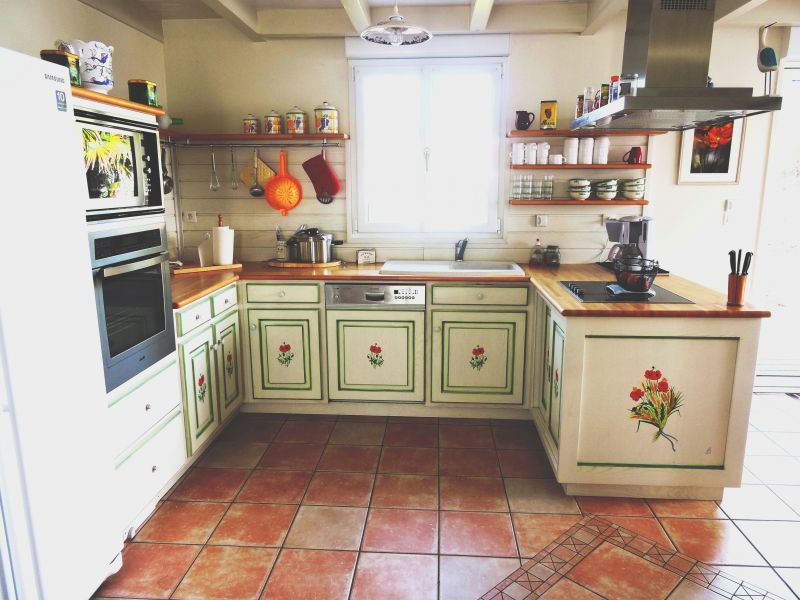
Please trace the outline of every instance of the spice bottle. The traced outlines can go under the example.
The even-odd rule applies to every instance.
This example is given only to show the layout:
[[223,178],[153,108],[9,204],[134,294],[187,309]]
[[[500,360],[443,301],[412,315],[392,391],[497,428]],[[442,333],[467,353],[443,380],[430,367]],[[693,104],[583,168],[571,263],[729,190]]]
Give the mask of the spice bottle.
[[612,75],[610,79],[611,83],[610,86],[610,96],[609,100],[613,101],[618,99],[620,95],[620,79],[618,75]]
[[544,250],[541,243],[540,239],[537,238],[533,249],[532,250],[529,263],[532,266],[539,266],[544,264]]
[[600,106],[604,106],[609,103],[610,95],[610,84],[606,83],[602,83],[600,89]]
[[584,89],[584,96],[583,115],[589,114],[593,110],[593,106],[595,93],[594,87],[589,86]]
[[575,119],[579,118],[583,115],[584,101],[584,96],[585,95],[581,94],[577,96],[577,100],[575,112]]

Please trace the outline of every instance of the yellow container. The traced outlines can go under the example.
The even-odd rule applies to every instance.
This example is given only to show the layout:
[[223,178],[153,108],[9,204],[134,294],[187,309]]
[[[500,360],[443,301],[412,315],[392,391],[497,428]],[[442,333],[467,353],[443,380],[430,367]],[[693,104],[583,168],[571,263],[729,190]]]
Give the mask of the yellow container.
[[540,129],[544,130],[551,129],[557,129],[557,101],[553,100],[548,101],[542,101],[540,104]]

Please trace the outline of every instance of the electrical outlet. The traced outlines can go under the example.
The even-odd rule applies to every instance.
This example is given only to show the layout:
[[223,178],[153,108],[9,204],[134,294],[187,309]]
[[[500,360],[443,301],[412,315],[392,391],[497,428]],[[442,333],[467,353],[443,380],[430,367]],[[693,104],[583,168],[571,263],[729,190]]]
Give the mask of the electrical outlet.
[[184,220],[189,223],[197,223],[198,221],[197,216],[197,212],[195,211],[188,211],[184,213]]
[[539,214],[535,215],[535,226],[538,227],[548,227],[549,219],[548,220],[548,215],[537,215]]

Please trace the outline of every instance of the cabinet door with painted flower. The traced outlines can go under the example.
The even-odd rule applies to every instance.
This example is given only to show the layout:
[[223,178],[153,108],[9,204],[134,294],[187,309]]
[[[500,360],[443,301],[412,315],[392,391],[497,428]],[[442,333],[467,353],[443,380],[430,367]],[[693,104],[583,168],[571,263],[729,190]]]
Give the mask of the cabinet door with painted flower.
[[463,311],[433,310],[432,315],[432,402],[443,402],[509,404],[522,404],[523,398],[527,313],[516,311]]
[[214,325],[214,330],[216,357],[216,366],[219,400],[219,411],[223,421],[238,408],[242,401],[240,354],[240,348],[239,315],[238,311],[233,311],[229,316],[225,317]]
[[267,309],[247,309],[251,366],[251,380],[254,399],[299,399],[318,400],[322,399],[319,315],[319,309],[294,309],[271,308]]
[[187,450],[189,457],[209,438],[219,425],[220,417],[216,399],[213,327],[207,327],[194,336],[180,344],[179,349],[184,391],[183,396],[187,438]]

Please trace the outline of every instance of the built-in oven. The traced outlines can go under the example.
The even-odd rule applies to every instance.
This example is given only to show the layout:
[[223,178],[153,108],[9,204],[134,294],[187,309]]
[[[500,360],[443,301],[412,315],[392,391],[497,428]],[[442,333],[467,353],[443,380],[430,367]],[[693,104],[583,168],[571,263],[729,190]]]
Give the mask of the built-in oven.
[[175,351],[175,344],[166,233],[163,216],[146,216],[133,219],[90,224],[89,238],[97,312],[100,329],[106,388],[109,392]]
[[92,221],[146,214],[164,213],[162,187],[158,127],[154,117],[146,115],[136,119],[105,112],[76,108],[74,112],[81,136],[87,187],[84,202],[88,220]]

